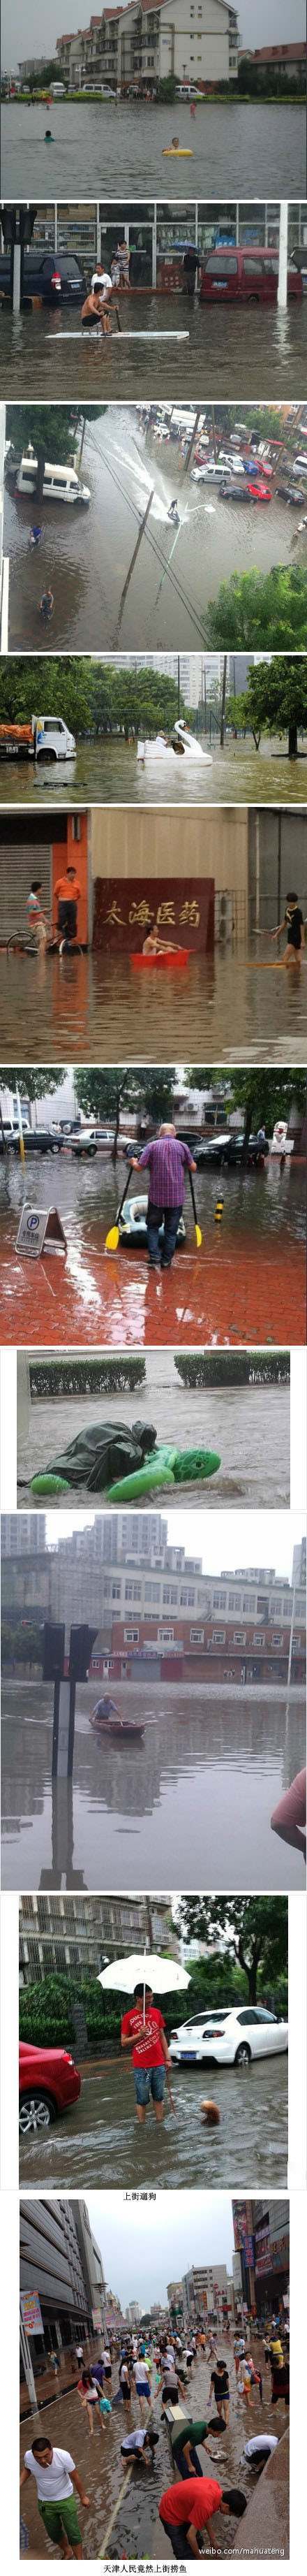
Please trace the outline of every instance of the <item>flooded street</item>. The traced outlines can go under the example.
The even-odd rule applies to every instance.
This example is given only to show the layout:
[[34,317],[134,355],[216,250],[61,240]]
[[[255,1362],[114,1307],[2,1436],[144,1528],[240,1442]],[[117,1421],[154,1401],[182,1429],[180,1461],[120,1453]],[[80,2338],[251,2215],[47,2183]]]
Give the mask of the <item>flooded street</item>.
[[[114,1422],[154,1421],[158,1442],[175,1440],[179,1449],[199,1445],[213,1448],[221,1457],[220,1471],[204,1486],[198,1483],[185,1487],[185,1507],[193,1509],[196,1501],[205,1501],[207,1509],[219,1509],[223,1503],[236,1505],[241,1497],[246,1507],[284,1507],[290,1503],[290,1385],[238,1387],[189,1390],[180,1383],[171,1355],[162,1351],[148,1355],[145,1385],[133,1395],[111,1396],[111,1415]],[[35,1507],[35,1498],[30,1494],[30,1475],[43,1471],[54,1456],[85,1427],[110,1418],[110,1399],[93,1395],[65,1398],[53,1396],[32,1402],[26,1448],[18,1444],[17,1491],[20,1508]],[[72,1494],[74,1510],[88,1501],[87,1488],[80,1485]],[[172,1508],[181,1507],[181,1487],[172,1490]],[[62,1498],[54,1496],[54,1503],[60,1505]]]
[[[251,736],[226,739],[222,748],[217,735],[208,731],[194,763],[189,759],[172,760],[167,751],[156,760],[149,755],[144,764],[137,757],[137,743],[109,737],[95,741],[79,740],[75,759],[69,763],[57,762],[53,765],[21,759],[0,760],[0,806],[28,805],[37,809],[48,801],[48,807],[78,807],[87,803],[150,806],[178,805],[199,806],[232,802],[272,805],[307,804],[307,736],[299,745],[299,757],[290,760],[284,743],[273,739],[269,743],[263,734],[258,752]],[[11,927],[8,883],[3,889],[0,875],[0,935]],[[202,755],[210,753],[211,766],[207,765]]]
[[[29,2188],[83,2188],[85,2173],[87,2189],[102,2189],[105,2185],[174,2188],[180,2187],[244,2189],[256,2185],[260,2190],[287,2186],[288,2118],[288,2054],[252,2063],[249,2069],[195,2067],[181,2068],[173,2064],[170,2080],[176,2113],[173,2117],[165,2089],[165,2121],[158,2127],[150,2107],[142,2131],[136,2121],[133,2072],[124,2059],[111,2063],[101,2059],[97,2068],[81,2067],[81,2096],[68,2115],[56,2123],[45,2136],[41,2133],[20,2139],[20,2184]],[[201,2103],[209,2091],[220,2109],[220,2128],[212,2133],[201,2120]]]
[[120,1891],[123,1886],[165,1888],[171,1850],[174,1885],[224,1889],[284,1890],[304,1887],[304,1858],[272,1832],[270,1818],[282,1794],[305,1761],[305,1696],[292,1693],[288,1706],[285,1689],[277,1685],[266,1691],[227,1684],[188,1687],[140,1682],[117,1686],[118,1708],[145,1720],[145,1736],[136,1755],[133,1743],[96,1741],[89,1724],[89,1688],[78,1685],[73,1783],[59,1781],[51,1785],[52,1691],[47,1685],[12,1681],[2,1676],[2,1883],[4,1888],[39,1889],[62,1886],[94,1891],[107,1884]]
[[[206,640],[205,608],[231,574],[256,567],[267,574],[272,565],[293,563],[307,560],[307,534],[295,542],[293,515],[275,493],[267,506],[230,502],[184,476],[176,447],[168,446],[162,457],[153,435],[142,432],[137,415],[121,406],[109,408],[85,429],[81,472],[91,496],[89,508],[46,502],[41,506],[42,539],[38,562],[28,543],[34,503],[6,488],[4,507],[4,549],[10,564],[9,615],[9,649],[43,649],[45,633],[38,606],[43,586],[53,590],[52,648],[98,650],[116,645],[122,591],[149,496],[153,492],[150,514],[132,576],[120,624],[120,643],[129,649],[190,647]],[[170,500],[179,493],[180,526],[175,535],[168,518]]]
[[[91,2438],[76,2390],[71,2386],[72,2364],[68,2350],[61,2360],[62,2389],[57,2380],[57,2396],[52,2395],[43,2416],[29,2412],[21,2425],[21,2460],[47,2419],[52,2443],[69,2449],[76,2463],[85,2490],[89,2497],[89,2511],[80,2510],[83,2556],[92,2560],[106,2553],[109,2561],[123,2559],[172,2561],[172,2548],[158,2516],[159,2496],[176,2477],[169,2430],[161,2415],[161,2382],[154,2362],[152,2368],[153,2423],[160,2436],[152,2471],[146,2476],[137,2465],[126,2485],[126,2464],[119,2451],[125,2432],[140,2423],[140,2408],[134,2395],[129,2410],[115,2402],[118,2386],[117,2361],[113,2366],[113,2406],[104,2432],[96,2424]],[[260,2413],[258,2392],[254,2389],[253,2426],[246,2403],[238,2396],[231,2342],[226,2344],[231,2396],[229,2426],[215,2446],[216,2468],[212,2464],[212,2442],[209,2450],[199,2444],[203,2474],[219,2478],[219,2451],[222,2455],[221,2482],[239,2485],[247,2498],[256,2491],[247,2463],[240,2469],[243,2446],[251,2431],[275,2429],[275,2418],[271,2403],[271,2377],[264,2360],[264,2342],[251,2336],[250,2349],[254,2351],[255,2367],[263,2371],[263,2406]],[[195,2417],[208,2415],[211,2363],[198,2353],[180,2406]],[[29,2532],[31,2560],[42,2553],[41,2524],[40,2525],[33,2479],[22,2496],[22,2507]],[[234,2521],[227,2525],[227,2540],[225,2545],[223,2518],[217,2516],[214,2522],[214,2539],[219,2557],[242,2555]],[[278,2431],[282,2432],[287,2419],[283,2408],[278,2415]],[[118,2510],[109,2540],[109,2521],[117,2500]],[[211,2546],[205,2538],[203,2554],[211,2556]],[[50,2556],[48,2540],[43,2542],[43,2554]]]
[[46,199],[47,191],[64,199],[98,196],[113,197],[117,172],[121,174],[121,190],[146,196],[173,189],[179,199],[189,194],[210,196],[236,194],[239,173],[241,197],[303,197],[305,188],[305,102],[256,105],[219,100],[198,109],[192,131],[189,107],[181,100],[177,103],[181,145],[189,152],[189,162],[176,156],[165,164],[163,155],[172,138],[173,110],[170,104],[83,103],[75,106],[67,98],[60,104],[52,100],[52,144],[45,145],[45,105],[3,104],[1,109],[2,183],[4,196]]
[[[306,1063],[307,991],[307,950],[300,968],[291,974],[282,970],[276,950],[270,949],[269,933],[258,938],[250,937],[247,952],[230,944],[198,959],[191,956],[185,974],[178,977],[170,964],[168,974],[135,975],[130,958],[122,954],[117,958],[97,953],[81,956],[0,954],[0,1008],[3,1058],[9,1060],[13,1049],[27,1062],[30,1024],[32,1063],[54,1063],[73,1054],[81,1063],[103,1058],[105,1063],[135,1060],[137,999],[137,1046],[143,1062],[198,1059],[200,1049],[222,1063],[302,1063]],[[6,912],[10,901],[7,887]]]
[[[0,396],[32,399],[34,379],[37,398],[76,399],[106,395],[115,400],[152,397],[152,393],[166,398],[207,397],[209,384],[212,397],[224,397],[226,382],[229,399],[241,397],[244,384],[244,401],[259,398],[259,383],[263,399],[279,398],[282,385],[284,399],[297,399],[305,384],[307,343],[307,296],[290,301],[286,313],[264,305],[224,306],[222,324],[219,305],[192,300],[181,292],[160,293],[148,290],[119,300],[121,333],[116,330],[113,317],[112,334],[101,341],[86,339],[81,330],[81,306],[47,307],[13,316],[6,305],[0,313]],[[137,335],[146,332],[188,332],[185,340],[144,342],[141,337],[122,338],[123,331]]]
[[[114,1218],[128,1166],[119,1158],[115,1175],[112,1164],[97,1153],[97,1161],[81,1164],[65,1153],[26,1158],[24,1177],[19,1162],[9,1156],[7,1172],[0,1162],[0,1212],[2,1343],[91,1347],[142,1348],[147,1345],[206,1346],[216,1342],[289,1344],[305,1339],[306,1311],[305,1197],[305,1165],[271,1162],[258,1174],[252,1169],[222,1172],[224,1212],[222,1230],[214,1224],[218,1177],[212,1166],[196,1174],[197,1209],[204,1237],[201,1253],[194,1250],[191,1209],[186,1200],[186,1241],[163,1278],[149,1271],[146,1251],[120,1248],[114,1255],[105,1253],[105,1235]],[[27,1262],[15,1244],[25,1194],[33,1207],[58,1207],[67,1237],[66,1260]]]

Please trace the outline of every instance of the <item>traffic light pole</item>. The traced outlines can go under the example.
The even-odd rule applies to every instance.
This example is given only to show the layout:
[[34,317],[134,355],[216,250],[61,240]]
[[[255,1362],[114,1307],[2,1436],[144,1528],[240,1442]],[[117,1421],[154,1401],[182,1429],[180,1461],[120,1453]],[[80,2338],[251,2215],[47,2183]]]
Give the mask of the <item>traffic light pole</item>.
[[[70,1631],[69,1654],[65,1657],[65,1626],[57,1627],[52,1623],[45,1623],[44,1642],[43,1680],[54,1680],[53,1729],[52,1752],[52,1780],[73,1778],[76,1689],[77,1679],[84,1681],[88,1676],[92,1647],[97,1630],[83,1625],[72,1627]],[[64,1672],[65,1661],[68,1668]]]

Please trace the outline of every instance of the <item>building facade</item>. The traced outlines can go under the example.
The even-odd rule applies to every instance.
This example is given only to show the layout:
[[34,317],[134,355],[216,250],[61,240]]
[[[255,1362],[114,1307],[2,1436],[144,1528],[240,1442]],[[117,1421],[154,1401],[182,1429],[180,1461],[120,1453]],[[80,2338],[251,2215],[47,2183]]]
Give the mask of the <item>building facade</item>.
[[[31,2338],[33,2367],[53,2350],[61,2351],[92,2333],[92,2309],[90,2264],[86,2260],[81,2226],[77,2221],[84,2204],[60,2199],[37,2198],[33,2200],[25,2199],[20,2201],[20,2286],[22,2326],[27,2338],[27,2299],[37,2297],[42,2320]],[[25,2356],[22,2337],[22,2379],[25,2374]]]
[[141,0],[141,5],[135,5],[134,0],[126,9],[105,9],[100,16],[92,16],[88,29],[58,37],[56,51],[59,71],[68,88],[107,86],[123,93],[130,91],[139,93],[172,76],[181,85],[207,89],[220,83],[232,83],[238,78],[238,12],[224,0],[173,0],[171,19],[166,0]]
[[[233,2200],[233,2223],[236,2256],[240,2258],[242,2300],[248,2311],[263,2316],[287,2307],[289,2290],[290,2240],[290,2221],[289,2200],[279,2199],[273,2200]],[[236,2274],[236,2289],[239,2282]]]
[[227,2317],[228,2305],[228,2278],[226,2265],[217,2263],[212,2266],[192,2267],[183,2277],[183,2298],[185,2319],[191,2324],[207,2314],[208,2316],[217,2315],[220,2322]]
[[165,1950],[174,1957],[180,1956],[180,1946],[171,1917],[170,1906],[164,1898],[133,1895],[88,1895],[46,1892],[38,1895],[27,1893],[20,1898],[19,1917],[19,1980],[21,1989],[50,1975],[97,1976],[107,1956],[111,1959],[121,1955],[122,1950],[146,1947]]
[[245,1568],[213,1578],[203,1567],[200,1558],[187,1556],[183,1546],[168,1546],[167,1521],[159,1513],[126,1512],[100,1515],[41,1555],[22,1554],[5,1554],[3,1564],[3,1612],[21,1618],[26,1632],[27,1617],[48,1615],[68,1628],[84,1614],[96,1630],[91,1662],[91,1676],[104,1674],[110,1666],[117,1676],[137,1678],[150,1662],[152,1679],[166,1678],[244,1682],[287,1681],[291,1651],[291,1681],[301,1686],[305,1677],[306,1587],[302,1554],[302,1581],[288,1582],[269,1568]]

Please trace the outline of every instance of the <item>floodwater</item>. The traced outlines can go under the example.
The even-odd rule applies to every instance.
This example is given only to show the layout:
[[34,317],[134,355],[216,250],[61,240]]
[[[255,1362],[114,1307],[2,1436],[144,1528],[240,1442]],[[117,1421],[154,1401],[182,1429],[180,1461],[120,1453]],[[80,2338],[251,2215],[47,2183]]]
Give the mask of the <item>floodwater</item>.
[[[128,1166],[121,1158],[115,1175],[111,1161],[97,1153],[97,1161],[79,1165],[68,1153],[26,1158],[24,1175],[15,1156],[0,1166],[0,1217],[2,1268],[2,1340],[16,1345],[83,1347],[85,1338],[88,1347],[144,1348],[147,1344],[181,1347],[192,1346],[285,1344],[304,1341],[306,1308],[305,1203],[305,1164],[270,1163],[258,1174],[251,1168],[217,1175],[212,1166],[197,1174],[197,1209],[203,1233],[203,1250],[195,1252],[190,1203],[186,1208],[186,1242],[163,1277],[149,1271],[146,1248],[105,1254],[105,1235],[114,1218]],[[33,1207],[58,1207],[68,1241],[65,1260],[30,1262],[17,1250],[16,1237],[25,1194]],[[224,1204],[222,1226],[215,1224],[216,1199],[222,1184]]]
[[[20,2181],[31,2188],[83,2189],[85,2174],[87,2189],[102,2189],[107,2186],[177,2188],[267,2188],[287,2187],[288,2093],[288,2068],[287,2053],[253,2063],[249,2069],[172,2066],[170,2080],[175,2109],[174,2117],[165,2088],[165,2119],[159,2130],[151,2107],[141,2130],[136,2121],[133,2070],[122,2060],[81,2069],[81,2096],[70,2112],[47,2133],[20,2139]],[[220,2110],[220,2129],[213,2132],[204,2128],[200,2106],[207,2093],[213,2096]]]
[[[149,757],[145,764],[137,759],[137,743],[128,743],[118,737],[79,741],[75,759],[69,763],[43,764],[21,759],[0,760],[0,805],[45,805],[72,808],[87,804],[180,805],[196,806],[219,803],[250,803],[270,805],[307,804],[307,736],[301,740],[298,758],[291,759],[280,741],[263,739],[258,752],[250,735],[235,738],[228,736],[222,749],[217,736],[203,736],[203,751],[211,755],[208,767],[201,748],[193,763],[187,757],[171,759],[167,751],[157,761]],[[10,931],[9,887],[6,879],[4,893],[1,886],[0,934]],[[65,672],[59,709],[65,715]]]
[[122,193],[146,195],[173,191],[186,201],[187,193],[200,196],[236,195],[239,171],[241,198],[285,196],[296,200],[305,193],[305,103],[252,105],[221,100],[198,110],[192,128],[190,110],[181,100],[175,105],[181,143],[191,154],[191,160],[171,160],[165,173],[163,153],[171,140],[174,115],[173,106],[117,103],[72,105],[66,100],[60,104],[52,101],[52,146],[45,143],[46,111],[44,105],[2,104],[1,115],[3,195],[8,197],[44,199],[51,194],[64,199],[114,196],[114,185],[120,171]]
[[[191,956],[186,972],[178,977],[170,962],[168,975],[155,972],[135,975],[129,956],[73,955],[0,954],[0,998],[2,1058],[8,1062],[15,1050],[26,1063],[31,1043],[31,1062],[56,1063],[72,1053],[82,1062],[135,1061],[137,1004],[137,1047],[141,1062],[199,1059],[200,1049],[222,1063],[306,1063],[307,991],[307,952],[297,969],[284,972],[266,934],[258,938],[249,937],[248,949],[219,945],[211,955]],[[6,916],[9,908],[9,887],[7,883]]]
[[211,396],[224,398],[226,380],[230,399],[237,397],[258,400],[260,383],[263,400],[279,396],[282,384],[284,398],[297,400],[298,390],[303,394],[306,376],[307,324],[307,298],[293,299],[284,314],[274,307],[224,305],[222,319],[219,305],[206,305],[179,292],[150,294],[150,290],[119,299],[121,332],[188,332],[185,340],[143,342],[142,338],[123,338],[113,322],[112,335],[105,335],[103,342],[83,338],[79,307],[47,308],[14,316],[6,305],[0,313],[0,395],[10,399],[32,398],[34,381],[37,398],[57,399],[96,397],[102,393],[115,399],[152,397],[152,393],[165,398],[191,398],[194,383],[196,398]]
[[[89,2495],[89,2511],[80,2514],[84,2555],[92,2560],[107,2554],[108,2566],[111,2560],[167,2561],[172,2558],[172,2549],[158,2516],[159,2497],[175,2476],[169,2429],[161,2415],[160,2382],[154,2363],[152,2369],[153,2424],[159,2433],[159,2446],[155,2453],[153,2470],[145,2474],[138,2465],[121,2493],[125,2476],[125,2463],[119,2452],[124,2433],[140,2422],[140,2410],[135,2396],[128,2411],[121,2402],[114,2404],[104,2432],[96,2424],[91,2438],[76,2390],[60,2391],[48,2401],[48,2427],[53,2445],[68,2448],[76,2462],[85,2492]],[[287,2418],[282,2407],[277,2428],[271,2402],[271,2376],[265,2364],[263,2342],[251,2341],[256,2367],[263,2371],[263,2406],[260,2413],[258,2392],[253,2392],[253,2428],[250,2409],[238,2395],[231,2342],[226,2347],[231,2391],[229,2427],[217,2442],[208,2449],[199,2445],[203,2474],[219,2477],[219,2458],[223,2461],[221,2481],[240,2486],[248,2501],[251,2492],[255,2500],[255,2482],[245,2462],[243,2471],[240,2466],[243,2446],[251,2430],[283,2431]],[[182,2412],[204,2417],[210,2411],[209,2396],[211,2363],[197,2355],[181,2405]],[[22,2511],[29,2530],[31,2559],[41,2556],[42,2540],[33,2480],[22,2493]],[[31,2411],[21,2425],[21,2459],[41,2427],[42,2417]],[[240,2524],[227,2523],[226,2555],[236,2556],[236,2531],[241,2555]],[[220,2558],[225,2554],[224,2521],[215,2517],[213,2538]],[[62,2365],[63,2377],[71,2378],[71,2364],[67,2353]],[[113,2392],[116,2401],[118,2385],[117,2362],[113,2365]],[[121,2494],[121,2499],[109,2539],[110,2518]]]
[[[36,1505],[30,1490],[29,1477],[46,1469],[51,1460],[86,1427],[110,1419],[131,1424],[136,1420],[155,1423],[158,1444],[174,1440],[179,1450],[197,1445],[214,1449],[222,1460],[218,1473],[204,1485],[185,1486],[185,1508],[192,1508],[198,1500],[211,1510],[243,1500],[247,1507],[284,1507],[290,1503],[290,1385],[188,1389],[180,1382],[170,1354],[163,1351],[148,1355],[145,1387],[109,1399],[93,1395],[40,1399],[32,1402],[25,1446],[18,1442],[18,1500],[21,1509]],[[88,1501],[87,1488],[80,1485],[72,1497],[74,1510]],[[182,1507],[181,1487],[172,1490],[172,1508]]]
[[190,1882],[214,1889],[290,1890],[304,1886],[304,1858],[273,1834],[269,1817],[305,1760],[305,1704],[303,1691],[287,1700],[284,1688],[264,1690],[222,1683],[214,1687],[154,1684],[149,1678],[116,1686],[120,1712],[133,1708],[145,1724],[145,1737],[136,1754],[133,1743],[97,1741],[89,1724],[89,1686],[78,1686],[73,1784],[61,1780],[51,1785],[52,1691],[47,1685],[2,1679],[2,1887],[40,1890],[50,1886],[95,1890],[108,1883],[117,1891],[127,1884],[165,1888],[171,1848],[174,1885],[186,1887]]
[[[128,648],[188,647],[206,641],[205,608],[231,574],[256,567],[266,574],[275,563],[307,562],[307,534],[294,536],[292,515],[275,493],[268,505],[229,503],[207,485],[200,487],[184,476],[174,443],[161,453],[153,433],[141,430],[137,413],[109,405],[105,414],[86,427],[80,475],[92,494],[89,507],[43,504],[41,514],[43,533],[38,562],[28,543],[33,504],[6,488],[4,504],[4,550],[10,562],[9,619],[9,649],[43,649],[45,633],[38,609],[42,588],[50,584],[54,597],[51,637],[52,649],[102,650],[120,643]],[[153,493],[150,514],[118,627],[122,592],[151,489]],[[170,499],[180,494],[180,528],[175,532],[168,518]]]

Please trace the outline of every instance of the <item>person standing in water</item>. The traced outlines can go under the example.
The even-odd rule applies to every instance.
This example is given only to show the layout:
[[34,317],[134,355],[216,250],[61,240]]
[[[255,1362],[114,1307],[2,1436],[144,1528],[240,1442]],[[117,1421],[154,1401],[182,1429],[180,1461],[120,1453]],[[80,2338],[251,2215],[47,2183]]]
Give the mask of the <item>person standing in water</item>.
[[78,918],[78,903],[81,897],[81,890],[74,864],[69,862],[63,874],[56,882],[54,891],[58,907],[57,928],[62,940],[73,941],[77,938]]
[[[144,2125],[148,2103],[152,2099],[155,2119],[158,2124],[164,2119],[164,2096],[165,2074],[171,2065],[163,2018],[159,2008],[154,2005],[152,1989],[146,1987],[144,1996],[143,1981],[135,1987],[133,2005],[123,2017],[121,2027],[121,2048],[131,2047],[138,2122]],[[175,2107],[170,2093],[171,2107]]]
[[285,930],[287,934],[287,943],[282,962],[286,969],[300,962],[300,957],[303,946],[303,937],[304,923],[297,893],[291,890],[287,893],[284,919],[271,934],[272,940],[278,940]]
[[[158,1137],[147,1144],[138,1157],[131,1157],[131,1168],[140,1171],[149,1166],[149,1194],[147,1216],[147,1241],[150,1267],[165,1269],[170,1267],[174,1255],[184,1196],[184,1172],[186,1166],[193,1174],[197,1167],[188,1147],[181,1139],[177,1138],[174,1124],[170,1122],[161,1125]],[[164,1228],[160,1260],[160,1230],[164,1219]]]
[[47,925],[41,902],[42,890],[42,880],[32,880],[26,906],[27,926],[33,933],[37,952],[44,953],[46,949],[48,936]]

